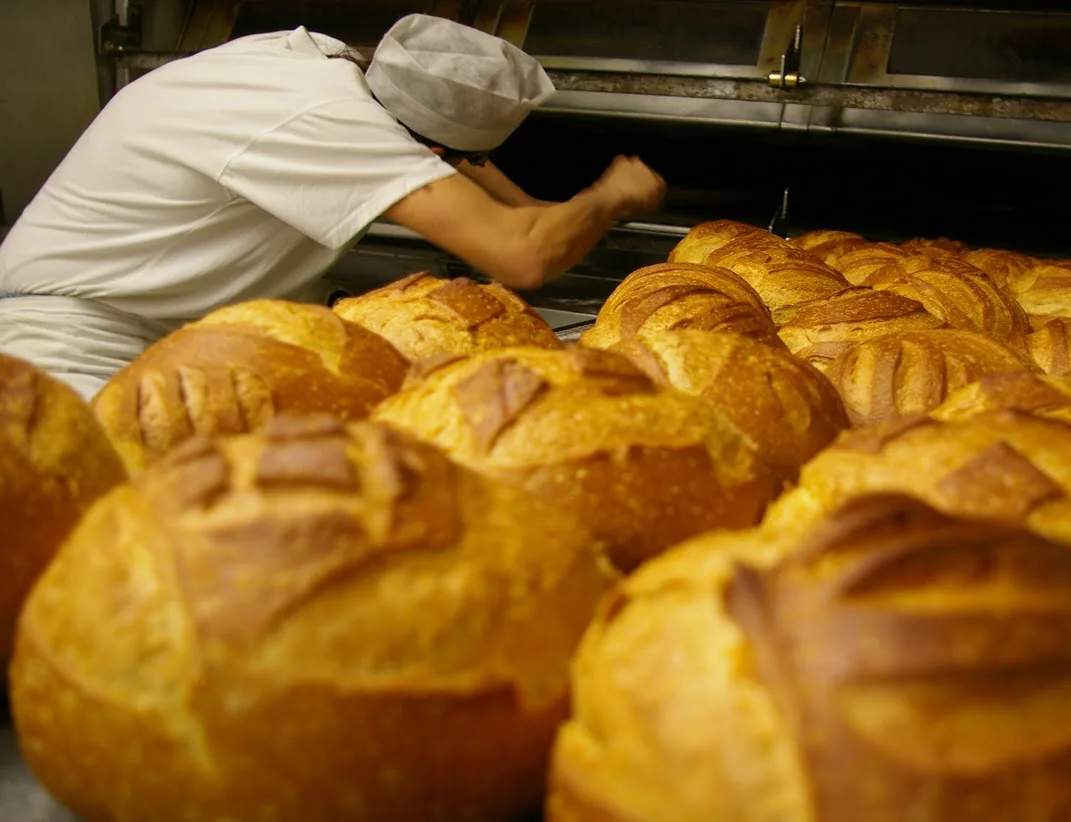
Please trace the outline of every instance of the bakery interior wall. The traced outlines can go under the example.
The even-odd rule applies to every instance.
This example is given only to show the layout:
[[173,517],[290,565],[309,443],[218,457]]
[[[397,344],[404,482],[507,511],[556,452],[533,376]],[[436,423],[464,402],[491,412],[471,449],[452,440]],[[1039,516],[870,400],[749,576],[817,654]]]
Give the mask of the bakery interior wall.
[[[0,30],[3,34],[3,46],[0,50],[0,233],[17,218],[100,109],[102,103],[114,92],[114,74],[111,62],[97,54],[95,33],[125,0],[0,0]],[[187,0],[150,0],[140,4],[142,48],[162,52],[173,48],[188,8]]]

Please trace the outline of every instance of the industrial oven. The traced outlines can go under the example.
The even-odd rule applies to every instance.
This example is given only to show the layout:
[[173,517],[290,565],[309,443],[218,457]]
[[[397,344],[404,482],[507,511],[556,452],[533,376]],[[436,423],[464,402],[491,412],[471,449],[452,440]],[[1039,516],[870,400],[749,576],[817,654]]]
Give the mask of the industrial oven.
[[[973,245],[1012,249],[1040,256],[1071,256],[1071,236],[1061,191],[1071,183],[1071,7],[1066,3],[1019,0],[914,0],[409,0],[199,0],[171,3],[100,0],[93,7],[95,85],[102,99],[159,65],[244,34],[304,26],[348,41],[369,57],[380,36],[399,16],[414,12],[440,14],[497,34],[541,58],[560,91],[554,100],[530,119],[492,159],[535,197],[565,199],[595,179],[616,154],[637,154],[665,176],[670,187],[664,211],[648,220],[618,225],[581,265],[541,291],[525,295],[566,339],[585,329],[616,284],[634,269],[663,259],[691,226],[706,219],[729,218],[749,222],[788,236],[819,228],[849,230],[878,241],[947,236]],[[381,221],[324,280],[325,300],[358,293],[422,269],[446,277],[480,275],[398,227]],[[44,797],[20,766],[10,729],[0,725],[0,819],[27,822],[70,820]]]

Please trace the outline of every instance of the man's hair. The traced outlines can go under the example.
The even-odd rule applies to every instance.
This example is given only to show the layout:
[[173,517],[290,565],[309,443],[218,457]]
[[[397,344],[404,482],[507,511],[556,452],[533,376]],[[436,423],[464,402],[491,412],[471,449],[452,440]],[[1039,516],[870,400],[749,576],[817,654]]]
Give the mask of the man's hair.
[[[399,121],[414,140],[430,148],[439,148],[443,153],[443,160],[449,163],[457,163],[463,161],[476,161],[479,165],[486,161],[488,152],[469,152],[461,151],[445,146],[438,142],[417,133]],[[365,68],[357,51],[348,47],[347,49],[337,54],[328,56],[332,59],[342,59],[353,64],[363,71]],[[372,91],[371,93],[375,101],[389,111],[378,99]]]

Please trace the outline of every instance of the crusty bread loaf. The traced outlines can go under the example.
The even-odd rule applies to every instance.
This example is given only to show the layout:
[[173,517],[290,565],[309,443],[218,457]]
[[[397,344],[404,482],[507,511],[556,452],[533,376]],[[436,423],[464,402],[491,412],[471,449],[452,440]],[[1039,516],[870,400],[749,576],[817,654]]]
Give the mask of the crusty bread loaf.
[[595,325],[581,335],[580,341],[585,347],[606,349],[623,340],[629,340],[644,332],[690,329],[737,333],[781,347],[771,315],[757,293],[743,280],[728,270],[686,263],[668,263],[646,267],[630,274],[613,292],[600,310]]
[[1071,319],[1071,268],[1048,262],[1040,262],[1018,278],[1012,286],[1023,309],[1028,314],[1035,329],[1042,328],[1052,318],[1062,318]]
[[760,236],[769,235],[766,230],[742,222],[723,220],[704,222],[692,228],[686,236],[677,245],[669,255],[668,262],[703,264],[710,255],[736,239],[746,236]]
[[444,280],[425,273],[418,273],[371,292],[338,302],[333,308],[339,316],[378,334],[395,346],[408,360],[415,361],[454,354],[468,355],[497,348],[520,345],[532,345],[547,348],[563,347],[552,329],[533,308],[515,294],[497,283],[483,285],[463,277]]
[[928,312],[953,328],[977,331],[998,340],[1004,341],[1021,337],[1031,331],[1025,313],[1012,297],[999,288],[976,268],[954,257],[936,257],[920,254],[892,264],[867,279],[867,285],[877,290],[887,290],[920,302]]
[[951,392],[989,374],[1037,369],[1026,356],[1003,344],[973,332],[943,329],[925,331],[908,331],[877,337],[846,349],[824,371],[841,396],[852,423],[861,426],[929,411],[938,406]]
[[792,244],[812,254],[835,269],[834,262],[850,250],[864,246],[869,245],[869,241],[860,235],[850,232],[831,230],[816,230],[798,236],[790,240]]
[[866,285],[871,277],[880,272],[896,261],[907,259],[912,255],[892,243],[870,243],[865,245],[853,244],[845,246],[842,253],[827,256],[828,264],[837,271],[851,284],[857,286]]
[[676,391],[659,390],[647,376],[621,355],[581,348],[558,351],[518,348],[486,353],[436,369],[378,407],[373,416],[437,444],[461,462],[530,491],[574,515],[610,545],[611,558],[625,571],[681,540],[709,529],[746,527],[756,523],[778,486],[753,443],[722,415],[701,400]]
[[956,257],[967,253],[970,249],[965,243],[947,238],[914,238],[900,244],[901,248],[911,254],[925,254],[940,257]]
[[772,234],[744,235],[711,254],[704,264],[722,267],[734,272],[750,284],[770,310],[774,320],[778,325],[789,321],[798,306],[813,300],[827,298],[850,287],[844,278],[817,257]]
[[1055,377],[1020,371],[1010,373],[992,374],[962,388],[950,395],[947,400],[930,413],[933,418],[944,421],[954,421],[968,418],[984,412],[1002,410],[1016,410],[1026,412],[1039,417],[1061,419],[1071,424],[1071,376]]
[[387,341],[359,326],[344,321],[326,307],[280,301],[258,300],[220,309],[162,339],[125,368],[92,400],[95,413],[131,472],[140,471],[192,435],[237,434],[257,429],[278,414],[325,412],[346,420],[363,419],[380,400],[402,386],[409,364]]
[[659,385],[672,387],[704,400],[735,424],[757,444],[761,455],[780,481],[794,480],[801,466],[832,441],[840,431],[848,427],[848,419],[836,390],[817,370],[793,357],[790,353],[735,334],[717,334],[700,331],[650,333],[611,349],[629,358]]
[[1067,626],[1071,620],[1071,551],[1020,529],[948,518],[904,497],[870,497],[844,507],[804,534],[770,537],[765,555],[740,550],[753,540],[728,534],[704,537],[659,558],[619,585],[587,632],[574,664],[574,715],[557,736],[547,822],[989,822],[993,820],[1063,820],[1071,803],[1071,690],[1066,682]]
[[1059,376],[1071,373],[1071,325],[1071,319],[1057,318],[1046,321],[1042,327],[1025,337],[1022,346],[1042,370],[1048,375]]
[[277,418],[260,434],[214,441],[196,437],[93,508],[28,599],[11,675],[13,712],[25,759],[46,787],[86,822],[186,822],[190,820],[300,820],[304,822],[511,822],[540,804],[553,732],[567,711],[568,661],[602,594],[614,579],[595,541],[570,517],[507,485],[491,482],[455,465],[440,452],[371,423],[342,424],[325,417]]
[[1053,539],[1071,543],[1071,425],[1019,411],[989,411],[948,423],[920,415],[846,433],[802,469],[799,486],[771,506],[763,527],[792,530],[806,524],[851,498],[873,492],[900,492],[914,495],[950,514],[1024,525]]
[[961,253],[961,259],[985,273],[996,284],[1014,296],[1021,281],[1028,271],[1038,264],[1037,260],[1027,255],[996,249],[976,249]]
[[0,527],[4,532],[0,544],[0,670],[5,670],[11,654],[15,626],[21,605],[38,575],[42,572],[71,530],[94,501],[127,478],[123,466],[85,402],[73,389],[20,360],[0,353]]
[[833,296],[800,306],[790,322],[781,326],[778,332],[780,338],[792,352],[797,354],[807,349],[827,343],[855,343],[893,332],[941,328],[945,323],[928,312],[919,301],[888,291],[878,291],[863,287],[854,287]]

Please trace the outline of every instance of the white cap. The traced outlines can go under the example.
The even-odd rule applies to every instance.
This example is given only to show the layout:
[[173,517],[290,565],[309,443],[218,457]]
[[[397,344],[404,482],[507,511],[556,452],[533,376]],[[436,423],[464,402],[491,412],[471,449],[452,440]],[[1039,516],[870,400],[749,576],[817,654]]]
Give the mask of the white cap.
[[450,149],[467,152],[489,151],[501,145],[534,109],[554,95],[554,86],[538,61],[502,39],[442,18],[416,14],[400,19],[381,40],[365,77],[376,98],[393,116],[417,134]]

